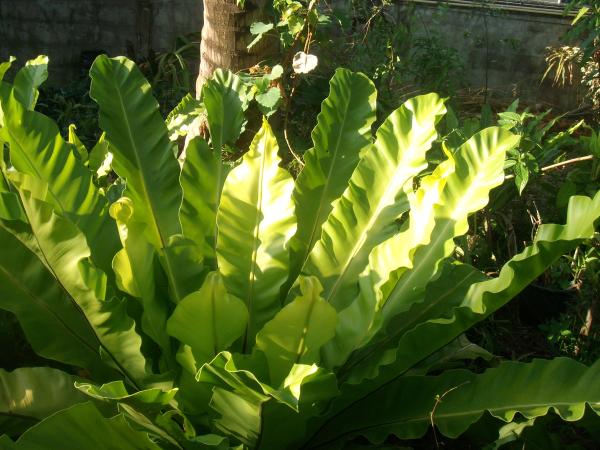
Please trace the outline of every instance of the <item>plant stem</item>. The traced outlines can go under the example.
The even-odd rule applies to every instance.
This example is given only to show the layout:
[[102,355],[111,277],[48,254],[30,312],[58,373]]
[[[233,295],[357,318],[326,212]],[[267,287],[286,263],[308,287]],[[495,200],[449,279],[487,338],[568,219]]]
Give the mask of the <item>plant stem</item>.
[[[541,172],[544,172],[568,165],[584,161],[592,160],[594,158],[593,154],[581,157],[575,158],[561,162],[557,163],[541,168]],[[504,179],[506,180],[515,178],[513,174],[509,175],[506,175]]]

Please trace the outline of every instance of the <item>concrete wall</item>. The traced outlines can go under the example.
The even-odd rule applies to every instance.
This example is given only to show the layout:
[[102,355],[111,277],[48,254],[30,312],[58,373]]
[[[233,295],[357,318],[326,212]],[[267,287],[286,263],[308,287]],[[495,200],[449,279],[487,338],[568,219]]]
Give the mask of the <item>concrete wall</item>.
[[[202,0],[0,0],[0,61],[13,54],[22,61],[42,53],[51,56],[51,83],[61,84],[86,72],[90,56],[82,58],[82,53],[103,51],[111,55],[125,54],[140,58],[147,54],[149,48],[159,51],[170,49],[177,35],[200,30],[202,19]],[[465,62],[465,80],[474,88],[488,87],[495,95],[520,97],[544,105],[556,105],[564,109],[576,107],[577,99],[573,89],[559,89],[539,82],[545,69],[545,47],[560,44],[560,37],[569,26],[570,19],[560,16],[561,9],[546,6],[546,12],[517,12],[501,9],[490,9],[457,5],[461,0],[440,10],[434,1],[420,0],[413,2],[397,0],[395,7],[405,8],[408,2],[414,7],[412,25],[415,34],[437,33],[442,36],[443,42],[457,49]],[[339,6],[348,5],[347,0],[334,0]]]
[[9,55],[14,55],[22,62],[39,54],[50,55],[50,83],[59,84],[77,77],[86,72],[91,58],[97,52],[104,52],[110,55],[125,55],[140,58],[148,54],[149,48],[159,51],[169,50],[178,35],[200,31],[202,22],[202,0],[0,0],[0,60],[6,60]]
[[463,58],[465,65],[465,81],[475,89],[487,87],[493,95],[505,97],[519,97],[531,103],[537,103],[542,107],[554,106],[560,109],[570,109],[578,107],[578,96],[576,88],[556,88],[548,81],[541,84],[541,79],[546,69],[545,54],[545,47],[564,45],[560,39],[569,26],[572,17],[562,17],[562,7],[542,6],[536,11],[515,11],[499,8],[486,8],[452,5],[442,8],[424,3],[417,3],[414,10],[413,31],[422,35],[437,33],[447,45],[455,48]]

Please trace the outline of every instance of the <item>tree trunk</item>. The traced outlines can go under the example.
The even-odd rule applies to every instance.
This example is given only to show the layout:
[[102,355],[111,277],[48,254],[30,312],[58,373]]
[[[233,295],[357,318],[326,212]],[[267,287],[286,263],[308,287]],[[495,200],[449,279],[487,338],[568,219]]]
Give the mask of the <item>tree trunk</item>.
[[253,38],[249,31],[250,25],[255,22],[261,21],[266,22],[270,21],[266,14],[264,6],[265,0],[246,0],[244,10],[236,6],[236,0],[203,0],[204,8],[204,20],[200,53],[201,59],[196,87],[198,93],[205,80],[211,77],[213,72],[218,68],[228,69],[234,72],[249,68],[277,54],[279,48],[277,38],[265,37],[249,51],[247,47]]

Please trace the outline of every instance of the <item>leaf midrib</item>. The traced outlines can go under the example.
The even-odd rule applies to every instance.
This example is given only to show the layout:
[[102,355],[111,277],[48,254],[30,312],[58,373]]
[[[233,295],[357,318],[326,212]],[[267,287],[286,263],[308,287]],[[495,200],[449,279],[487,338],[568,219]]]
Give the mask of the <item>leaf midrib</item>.
[[[380,197],[374,212],[370,216],[368,221],[363,228],[351,251],[347,255],[344,265],[337,278],[325,299],[328,303],[333,299],[340,288],[342,282],[345,278],[347,273],[353,265],[356,256],[362,250],[368,236],[373,230],[374,226],[380,217],[383,210],[390,206],[395,206],[398,202],[394,201],[390,202],[390,196],[393,200],[404,185],[410,181],[412,177],[408,175],[401,184],[395,180],[396,176],[392,176],[392,182],[388,183],[384,192]],[[403,161],[402,161],[397,166],[402,169]]]
[[330,166],[327,175],[325,183],[322,190],[319,203],[306,246],[301,261],[300,267],[302,268],[305,264],[316,241],[315,236],[317,232],[317,228],[322,227],[323,223],[319,223],[319,219],[324,205],[325,198],[330,186],[333,171],[338,159],[338,155],[341,144],[343,132],[347,124],[349,110],[352,98],[352,93],[351,93],[344,109],[342,124],[339,128],[339,132],[331,159]]
[[263,145],[261,157],[261,163],[258,181],[258,192],[257,205],[254,230],[254,238],[252,244],[251,262],[249,270],[249,282],[248,291],[246,299],[246,303],[248,307],[248,324],[246,328],[246,336],[244,340],[244,352],[246,352],[248,345],[252,326],[254,292],[256,278],[257,260],[258,253],[261,219],[263,209],[264,173],[266,161],[266,145]]
[[[140,388],[136,382],[135,379],[121,363],[118,359],[108,348],[98,334],[94,326],[90,322],[86,313],[57,274],[46,253],[41,245],[38,237],[32,226],[32,235],[35,240],[40,251],[40,254],[45,262],[45,265],[53,276],[57,283],[67,296],[72,300],[72,304],[79,310],[85,319],[85,322],[89,327],[94,336],[97,338],[100,346],[112,360],[126,378],[139,390]],[[28,219],[27,211],[24,207]],[[55,215],[54,210],[51,214]],[[86,288],[90,289],[86,284]],[[95,299],[95,294],[93,294],[93,295]],[[101,300],[97,299],[95,300],[99,301]]]
[[454,287],[447,291],[437,299],[437,302],[433,302],[426,308],[420,311],[408,325],[394,333],[386,336],[377,342],[374,349],[372,349],[362,358],[357,359],[353,362],[344,367],[344,372],[349,373],[357,365],[370,358],[379,350],[385,347],[386,344],[403,332],[407,331],[409,327],[413,325],[418,320],[431,308],[446,298],[462,285],[462,283],[474,274],[468,274],[453,286]]
[[298,342],[295,364],[300,364],[303,353],[304,354],[306,347],[306,338],[308,334],[309,326],[310,322],[312,318],[313,311],[318,299],[314,297],[314,292],[310,292],[313,296],[310,299],[310,304],[304,321],[304,325],[300,334]]
[[[80,341],[82,345],[92,352],[95,356],[99,356],[97,350],[93,347],[70,327],[60,316],[55,313],[52,309],[48,308],[47,304],[30,290],[26,288],[23,284],[8,271],[4,267],[3,265],[0,265],[0,270],[6,277],[16,288],[17,291],[20,290],[28,296],[51,316],[71,335],[75,337],[75,340]],[[75,304],[73,305],[81,311],[79,305]],[[61,287],[64,292],[64,287],[56,280]],[[99,346],[103,344],[98,341]],[[72,299],[70,295],[67,296]],[[94,333],[94,336],[98,337]]]

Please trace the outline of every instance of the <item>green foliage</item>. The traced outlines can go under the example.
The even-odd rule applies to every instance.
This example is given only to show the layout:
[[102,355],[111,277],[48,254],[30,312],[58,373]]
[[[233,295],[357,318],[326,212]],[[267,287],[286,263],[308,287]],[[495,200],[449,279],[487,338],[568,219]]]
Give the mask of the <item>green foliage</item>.
[[[553,410],[566,420],[580,420],[587,406],[598,413],[600,364],[589,367],[568,359],[503,364],[480,373],[445,369],[486,354],[467,341],[463,333],[507,303],[563,254],[595,235],[594,224],[600,216],[600,197],[571,196],[565,225],[542,225],[531,245],[512,258],[495,278],[454,260],[455,240],[469,231],[468,216],[487,205],[491,190],[503,182],[505,158],[520,140],[507,129],[493,126],[472,134],[427,174],[428,153],[447,107],[436,93],[414,97],[390,114],[373,135],[376,92],[370,79],[347,70],[336,71],[312,136],[312,147],[297,181],[282,167],[277,139],[266,118],[245,155],[230,165],[222,156],[244,130],[245,89],[239,77],[222,71],[204,85],[201,106],[188,96],[165,124],[147,82],[131,60],[99,56],[92,67],[91,97],[98,103],[104,136],[86,162],[81,158],[76,137],[65,143],[53,121],[29,108],[38,86],[22,77],[1,85],[0,108],[4,117],[0,137],[7,147],[0,187],[0,308],[14,312],[33,348],[45,357],[86,370],[87,378],[72,385],[67,374],[47,369],[2,374],[1,414],[21,390],[36,392],[46,381],[55,387],[54,397],[33,398],[14,419],[15,435],[32,424],[17,440],[1,437],[0,446],[12,449],[64,448],[206,449],[332,448],[360,435],[379,445],[392,433],[404,440],[423,436],[432,423],[444,436],[457,437],[487,413],[508,423],[519,413],[532,420]],[[173,143],[191,121],[206,118],[205,134],[188,138],[181,155]],[[98,177],[99,165],[110,153],[115,176]]]
[[600,37],[600,6],[593,2],[592,3],[582,0],[573,0],[568,3],[565,8],[565,12],[569,13],[577,11],[577,13],[572,22],[572,27],[568,32],[566,36],[567,39],[581,42],[580,47],[583,52],[581,63],[584,66],[590,59],[595,58],[594,54],[598,49],[598,41]]
[[307,26],[314,29],[322,23],[327,21],[328,17],[320,13],[318,7],[319,0],[273,0],[268,6],[276,18],[275,22],[269,23],[257,22],[252,25],[250,32],[255,38],[248,47],[251,47],[261,40],[264,35],[272,32],[276,34],[279,38],[282,48],[286,50],[292,48],[297,44],[305,45],[307,41],[310,42],[310,37],[306,35]]
[[[532,177],[541,175],[543,168],[551,163],[560,162],[564,157],[568,148],[580,143],[574,136],[584,124],[583,120],[576,123],[565,130],[557,132],[551,132],[562,118],[560,115],[549,118],[550,110],[540,114],[531,113],[528,108],[518,113],[519,100],[515,100],[507,109],[497,114],[497,124],[503,128],[512,132],[520,137],[519,144],[508,152],[505,167],[509,175],[507,178],[512,178],[519,194],[521,195]],[[495,118],[490,106],[486,104],[482,108],[479,117],[468,118],[460,122],[453,112],[447,116],[446,129],[448,134],[444,137],[445,145],[454,148],[461,144],[475,133],[489,126],[495,122]],[[587,147],[585,153],[594,155],[595,133],[589,138],[585,138],[580,141]],[[568,200],[569,194],[564,199]]]
[[155,96],[158,100],[164,114],[174,107],[176,102],[183,96],[194,90],[195,77],[192,68],[197,66],[199,59],[200,33],[190,33],[176,38],[171,51],[156,53],[151,51],[146,60],[139,64],[141,69],[150,82]]
[[591,363],[600,357],[599,347],[600,333],[593,324],[597,299],[600,292],[600,243],[597,236],[594,240],[579,246],[570,254],[565,255],[551,267],[550,276],[552,282],[558,284],[561,289],[570,289],[578,294],[576,302],[571,302],[565,312],[541,324],[540,328],[544,333],[548,341],[558,354],[566,355],[585,363]]
[[101,132],[98,124],[98,110],[97,106],[89,96],[89,83],[87,79],[74,82],[66,86],[40,86],[40,94],[36,108],[37,110],[50,117],[56,122],[64,137],[67,135],[69,127],[74,124],[77,129],[77,134],[84,145],[91,148],[96,142],[100,136]]
[[443,38],[436,35],[428,37],[415,39],[410,57],[410,61],[406,64],[408,68],[412,73],[415,81],[423,89],[443,93],[447,95],[455,93],[461,86],[461,80],[464,75],[465,70],[459,52],[452,47],[445,45]]
[[444,4],[440,4],[425,24],[410,3],[402,6],[389,1],[373,2],[362,0],[354,0],[345,5],[337,5],[330,13],[332,22],[328,26],[330,31],[316,36],[316,43],[325,64],[345,66],[371,74],[380,94],[380,102],[386,110],[395,109],[401,101],[418,92],[428,92],[432,91],[445,95],[451,95],[462,86],[464,77],[464,58],[444,38],[439,29],[447,9]]
[[543,79],[553,72],[554,83],[559,85],[572,84],[575,80],[584,86],[585,101],[590,103],[597,113],[600,108],[600,63],[599,59],[600,39],[600,7],[597,2],[591,2],[584,0],[574,0],[566,3],[565,13],[573,16],[571,26],[563,36],[568,45],[557,47],[547,47],[547,69],[543,75]]
[[75,379],[61,370],[44,367],[20,368],[10,372],[0,369],[0,384],[3,388],[0,397],[0,427],[4,433],[17,438],[30,426],[56,412],[87,400],[85,396],[75,389],[74,385]]

